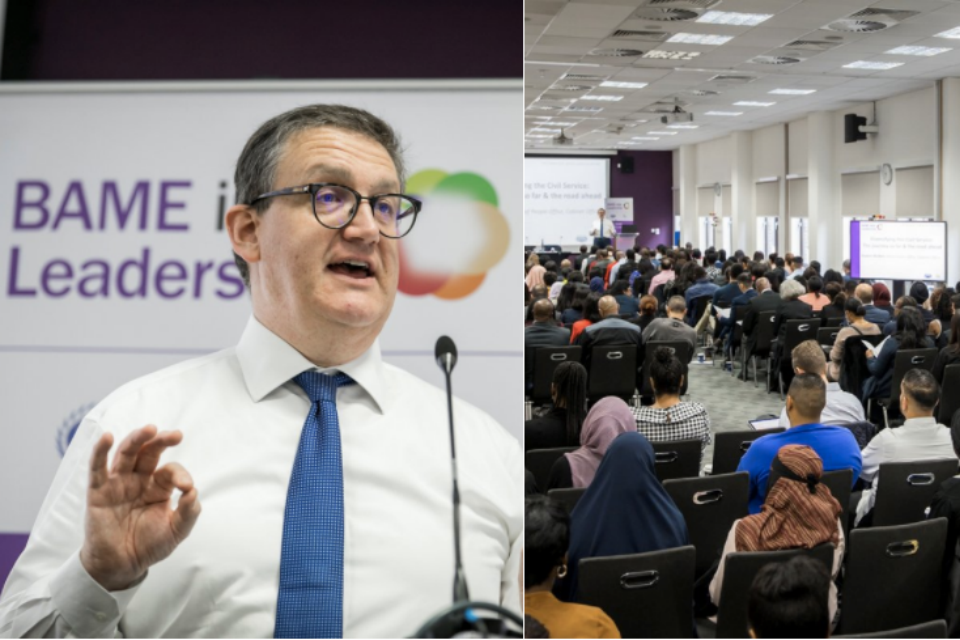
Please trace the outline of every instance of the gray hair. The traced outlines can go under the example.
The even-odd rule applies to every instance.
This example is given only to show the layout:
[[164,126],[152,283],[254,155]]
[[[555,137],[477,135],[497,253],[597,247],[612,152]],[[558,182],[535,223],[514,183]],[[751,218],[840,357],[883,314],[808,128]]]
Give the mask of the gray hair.
[[683,296],[675,295],[670,298],[667,302],[667,309],[672,312],[676,313],[680,313],[685,312],[687,308],[685,300]]
[[[294,136],[306,130],[324,127],[332,127],[360,134],[380,144],[387,151],[395,166],[402,190],[406,178],[401,146],[399,137],[389,124],[365,110],[342,105],[328,105],[321,104],[299,107],[276,116],[266,122],[249,138],[238,159],[234,179],[236,187],[236,203],[248,204],[260,195],[273,190],[277,168],[286,149],[286,143]],[[248,264],[234,252],[235,261],[246,286],[250,287]],[[269,199],[252,204],[257,213],[263,213],[270,205]],[[285,187],[298,185],[281,185]]]
[[795,300],[805,293],[805,287],[795,279],[789,279],[780,285],[779,291],[782,299],[785,301]]

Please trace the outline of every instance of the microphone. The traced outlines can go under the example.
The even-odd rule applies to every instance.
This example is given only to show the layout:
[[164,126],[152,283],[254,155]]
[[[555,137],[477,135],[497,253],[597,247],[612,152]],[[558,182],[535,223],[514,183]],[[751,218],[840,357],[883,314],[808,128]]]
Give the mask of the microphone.
[[442,336],[436,341],[435,352],[435,359],[445,375],[450,436],[453,490],[452,496],[454,519],[455,569],[453,592],[453,602],[456,603],[469,600],[468,590],[461,557],[460,504],[460,496],[458,486],[458,478],[452,405],[451,373],[457,362],[457,350],[455,344],[449,336]]

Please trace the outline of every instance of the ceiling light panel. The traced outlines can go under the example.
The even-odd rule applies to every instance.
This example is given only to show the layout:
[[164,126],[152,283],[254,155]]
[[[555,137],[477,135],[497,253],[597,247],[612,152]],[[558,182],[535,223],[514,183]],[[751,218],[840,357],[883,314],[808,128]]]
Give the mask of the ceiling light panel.
[[905,63],[899,62],[885,62],[863,61],[857,61],[842,66],[845,68],[871,70],[887,70],[901,66]]
[[733,39],[733,36],[703,34],[681,33],[674,34],[667,42],[676,43],[699,44],[704,45],[721,45],[726,43]]
[[650,50],[641,57],[647,59],[672,60],[678,60],[682,61],[694,59],[701,55],[701,52],[693,51],[678,51]]
[[952,48],[924,47],[920,46],[901,46],[884,52],[887,54],[897,55],[932,56],[947,52],[952,50]]
[[766,107],[773,106],[777,102],[770,102],[748,101],[739,101],[734,103],[734,106],[743,106]]
[[642,82],[630,82],[608,81],[600,82],[600,87],[631,89],[641,89],[649,85],[648,83]]
[[775,89],[768,92],[769,94],[780,95],[808,95],[816,92],[816,89]]
[[708,11],[695,22],[710,24],[717,24],[739,26],[755,26],[773,17],[773,14],[742,13],[738,12]]
[[667,126],[667,128],[674,129],[698,129],[700,125],[688,124],[672,124]]
[[585,95],[580,98],[580,100],[602,101],[611,102],[618,102],[622,100],[624,96],[608,95]]
[[631,140],[642,141],[656,141],[660,139],[657,137],[632,137]]
[[936,37],[952,39],[960,39],[960,27],[957,27],[934,35]]
[[721,111],[707,111],[704,115],[711,116],[739,116],[743,114],[743,112]]

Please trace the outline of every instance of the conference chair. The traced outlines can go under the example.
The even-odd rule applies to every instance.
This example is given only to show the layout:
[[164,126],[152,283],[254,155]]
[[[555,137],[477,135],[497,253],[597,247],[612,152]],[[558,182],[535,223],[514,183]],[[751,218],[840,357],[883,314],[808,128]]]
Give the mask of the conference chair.
[[[919,368],[932,371],[938,352],[936,348],[927,348],[923,349],[914,349],[898,350],[895,355],[893,376],[891,382],[890,397],[886,399],[879,399],[878,402],[883,410],[885,427],[889,428],[888,409],[899,407],[900,387],[904,376],[909,369]],[[868,404],[867,416],[871,415],[871,400]]]
[[785,335],[783,344],[780,351],[780,361],[778,369],[778,383],[781,400],[784,400],[784,387],[788,385],[793,376],[792,363],[792,350],[802,342],[817,338],[821,320],[812,318],[810,319],[801,319],[787,320],[785,324]]
[[683,367],[684,380],[680,392],[680,396],[687,395],[689,384],[689,364],[694,353],[689,342],[683,341],[650,341],[642,344],[636,349],[641,358],[642,365],[639,370],[639,378],[636,382],[636,387],[639,391],[640,396],[649,398],[655,396],[650,381],[650,367],[657,349],[663,347],[673,350],[674,355],[679,359]]
[[532,473],[535,479],[537,487],[542,491],[546,490],[550,472],[553,465],[559,457],[568,452],[574,451],[577,447],[559,447],[561,448],[538,449],[530,450],[525,452],[525,468]]
[[842,346],[840,377],[838,381],[842,390],[852,394],[862,401],[863,397],[863,383],[870,375],[865,354],[867,350],[863,343],[865,341],[875,347],[884,339],[882,335],[855,335],[850,339],[845,339]]
[[[949,426],[955,412],[960,409],[960,394],[952,390],[960,390],[960,364],[955,364],[945,367],[941,390],[940,402],[938,408],[938,423]],[[946,393],[945,390],[951,390]]]
[[[735,353],[738,349],[742,354],[743,350],[743,322],[749,309],[749,305],[738,305],[733,312],[734,323],[729,340],[730,350],[729,356],[732,361],[735,357]],[[735,375],[732,365],[730,375]]]
[[[839,518],[843,528],[845,540],[849,529],[848,516],[849,506],[853,483],[853,472],[851,468],[823,472],[821,479],[821,483],[828,488],[831,494],[838,502],[841,508]],[[768,480],[767,489],[767,496],[770,490],[782,474],[771,470]]]
[[[717,617],[716,638],[748,638],[747,605],[749,589],[757,573],[768,564],[778,562],[785,562],[798,555],[808,555],[823,563],[832,576],[834,545],[829,542],[810,549],[795,549],[776,551],[750,552],[737,552],[728,554],[725,559],[724,574],[720,594],[720,602]],[[709,624],[703,623],[703,629],[708,632],[710,628]]]
[[551,395],[551,386],[554,373],[557,367],[564,362],[579,362],[582,355],[582,348],[578,346],[565,346],[561,347],[540,347],[534,350],[533,387],[531,394],[531,399],[533,404],[541,405],[552,400]]
[[925,511],[942,482],[958,473],[958,462],[957,458],[944,458],[917,461],[884,463],[880,465],[875,485],[875,504],[873,510],[873,526],[899,525],[920,521],[926,517]]
[[[708,295],[699,296],[693,299],[691,305],[693,309],[693,326],[698,327],[707,311],[708,306],[712,300],[712,294]],[[704,337],[708,333],[704,330],[699,332],[698,333],[698,339]]]
[[905,525],[873,527],[853,530],[847,547],[841,616],[837,632],[845,634],[872,634],[926,622],[942,617],[941,606],[941,569],[948,525],[944,517]]
[[[758,387],[758,359],[766,359],[769,372],[769,360],[773,340],[775,336],[774,331],[774,326],[776,319],[776,311],[766,311],[759,314],[753,333],[750,337],[752,346],[749,358],[754,364],[754,377],[755,387]],[[742,350],[742,368],[745,381],[747,377],[747,369],[748,357],[746,345]]]
[[654,552],[606,557],[584,558],[579,565],[579,603],[600,607],[614,621],[622,638],[694,638],[693,601],[692,597],[696,551],[692,545]]
[[832,317],[823,319],[823,326],[830,328],[838,328],[842,326],[844,319],[843,317]]
[[741,458],[755,440],[766,435],[786,431],[782,426],[772,429],[760,431],[754,430],[744,430],[716,432],[713,436],[714,444],[713,459],[711,473],[715,475],[732,473],[737,470]]
[[857,441],[859,447],[862,451],[877,433],[877,427],[867,420],[862,422],[833,424],[829,425],[849,429]]
[[612,345],[593,348],[590,366],[588,373],[588,400],[592,402],[608,396],[617,396],[628,402],[634,394],[636,381],[636,366],[637,349],[635,345]]
[[835,635],[831,638],[865,638],[886,639],[901,638],[906,639],[943,638],[947,638],[947,622],[942,619],[932,620],[932,621],[911,626],[879,632],[847,635]]
[[[836,338],[840,330],[840,327],[832,327],[822,326],[818,329],[816,338],[818,343],[824,351],[828,360],[829,360],[829,355],[836,341]],[[823,319],[821,319],[821,323],[823,323]]]
[[691,544],[696,548],[696,566],[695,573],[698,579],[719,560],[726,539],[734,521],[748,515],[749,489],[749,474],[745,472],[693,478],[671,479],[663,481],[663,485],[682,514],[686,523]]
[[567,509],[568,513],[572,513],[576,505],[585,492],[587,487],[575,488],[553,489],[547,492],[547,496],[563,504]]
[[670,479],[698,477],[699,472],[702,441],[698,439],[689,439],[691,440],[651,442],[655,453],[655,470],[658,478],[661,482]]

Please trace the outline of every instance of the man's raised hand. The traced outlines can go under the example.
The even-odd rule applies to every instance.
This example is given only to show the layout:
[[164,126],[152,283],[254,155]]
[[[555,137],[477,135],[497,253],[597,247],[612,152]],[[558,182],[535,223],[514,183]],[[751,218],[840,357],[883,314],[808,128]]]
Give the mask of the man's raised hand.
[[[169,463],[157,469],[162,452],[182,441],[182,433],[178,431],[157,432],[156,426],[148,425],[129,434],[118,447],[111,468],[107,468],[108,456],[114,440],[112,433],[105,433],[95,445],[91,456],[85,527],[85,538],[80,557],[85,570],[108,591],[126,589],[141,578],[150,566],[168,557],[190,533],[201,510],[197,492],[190,475],[179,463]],[[175,489],[182,492],[176,510],[171,509],[170,499]]]

